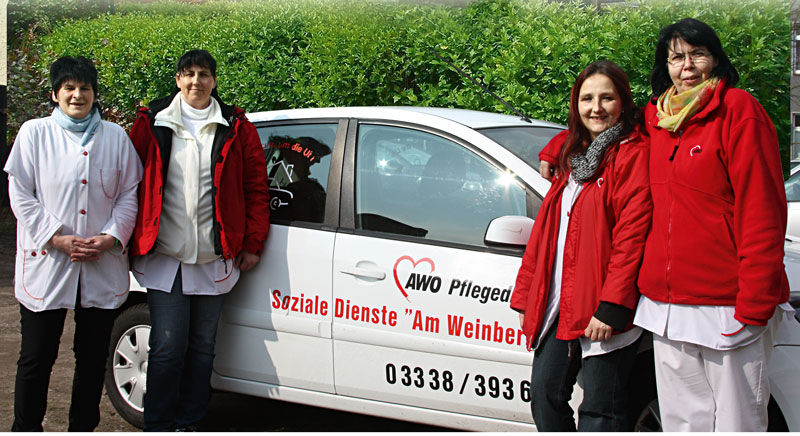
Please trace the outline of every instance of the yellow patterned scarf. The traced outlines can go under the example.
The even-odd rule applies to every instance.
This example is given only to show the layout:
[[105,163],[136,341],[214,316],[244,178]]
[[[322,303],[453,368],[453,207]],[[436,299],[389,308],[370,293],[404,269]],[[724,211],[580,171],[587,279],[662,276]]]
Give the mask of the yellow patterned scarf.
[[719,82],[719,78],[711,78],[691,89],[676,95],[676,87],[673,85],[663,94],[658,98],[657,103],[658,117],[659,119],[658,126],[672,132],[677,131],[683,124],[687,120],[702,109],[712,97],[715,89]]

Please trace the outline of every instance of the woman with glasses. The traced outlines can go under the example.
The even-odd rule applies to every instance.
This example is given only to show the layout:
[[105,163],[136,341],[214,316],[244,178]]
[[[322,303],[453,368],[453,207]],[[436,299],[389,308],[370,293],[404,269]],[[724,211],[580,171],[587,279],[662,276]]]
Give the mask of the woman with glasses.
[[[652,332],[661,419],[664,431],[765,431],[767,427],[767,408],[770,396],[767,369],[776,325],[794,311],[787,303],[789,291],[783,263],[783,248],[787,211],[776,132],[763,107],[747,92],[734,88],[739,78],[713,29],[699,20],[688,18],[661,29],[650,79],[654,98],[645,108],[645,122],[650,141],[650,186],[653,204],[653,221],[647,236],[638,283],[642,295],[633,323]],[[548,147],[540,153],[542,175],[551,180],[555,174],[558,147]]]
[[687,18],[661,29],[650,79],[654,97],[645,109],[645,121],[650,138],[650,181],[654,210],[638,281],[641,295],[634,323],[652,332],[661,419],[664,431],[767,431],[767,407],[770,396],[767,369],[776,323],[792,309],[787,304],[789,289],[783,263],[783,248],[787,211],[776,131],[762,106],[746,91],[734,88],[739,78],[713,29],[699,20]]

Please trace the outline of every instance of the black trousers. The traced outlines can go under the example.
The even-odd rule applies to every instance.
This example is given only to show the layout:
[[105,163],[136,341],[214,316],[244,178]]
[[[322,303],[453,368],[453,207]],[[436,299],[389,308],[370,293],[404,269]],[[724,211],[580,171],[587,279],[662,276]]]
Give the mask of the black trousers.
[[[68,309],[58,309],[33,312],[20,304],[22,341],[15,382],[14,415],[12,431],[43,431],[42,422],[46,411],[48,387],[52,368],[57,356],[66,316]],[[99,405],[102,393],[106,360],[109,352],[109,342],[116,311],[112,309],[82,308],[78,305],[74,312],[76,327],[73,342],[75,365],[68,427],[69,431],[93,431],[100,422]]]

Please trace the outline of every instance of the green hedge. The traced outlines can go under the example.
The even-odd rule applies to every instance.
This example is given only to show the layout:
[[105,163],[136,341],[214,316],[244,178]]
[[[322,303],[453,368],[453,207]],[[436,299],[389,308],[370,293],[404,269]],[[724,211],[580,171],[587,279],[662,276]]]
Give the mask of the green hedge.
[[687,16],[703,19],[716,30],[741,77],[739,86],[754,94],[769,113],[779,133],[784,160],[788,161],[789,127],[790,20],[788,4],[782,0],[647,0],[635,7],[606,5],[600,13],[580,3],[509,0],[480,0],[464,8],[425,6],[380,2],[348,2],[339,0],[209,2],[198,6],[167,2],[144,4],[118,3],[116,13],[89,19],[65,20],[37,42],[40,55],[37,68],[44,74],[51,60],[64,54],[88,56],[96,60],[100,75],[102,103],[124,124],[129,123],[136,107],[173,89],[174,63],[189,48],[205,48],[217,57],[220,94],[249,111],[302,107],[358,105],[415,105],[457,107],[502,112],[507,109],[453,71],[430,52],[433,47],[531,117],[565,123],[568,110],[568,93],[577,73],[589,62],[605,57],[616,62],[628,72],[637,104],[645,104],[649,96],[649,76],[657,33],[661,27]]
[[26,31],[36,34],[45,34],[50,32],[54,24],[69,18],[81,18],[103,14],[113,9],[113,0],[10,0],[7,4],[7,13],[8,39],[9,45],[13,47],[19,45],[24,38]]

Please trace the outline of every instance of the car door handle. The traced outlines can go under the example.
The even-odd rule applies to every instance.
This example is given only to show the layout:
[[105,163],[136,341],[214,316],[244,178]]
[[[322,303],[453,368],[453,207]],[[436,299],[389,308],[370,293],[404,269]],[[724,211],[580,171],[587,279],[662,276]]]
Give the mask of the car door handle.
[[375,279],[376,280],[384,280],[387,274],[381,271],[380,271],[355,267],[351,267],[340,270],[340,272],[346,274],[358,277]]

